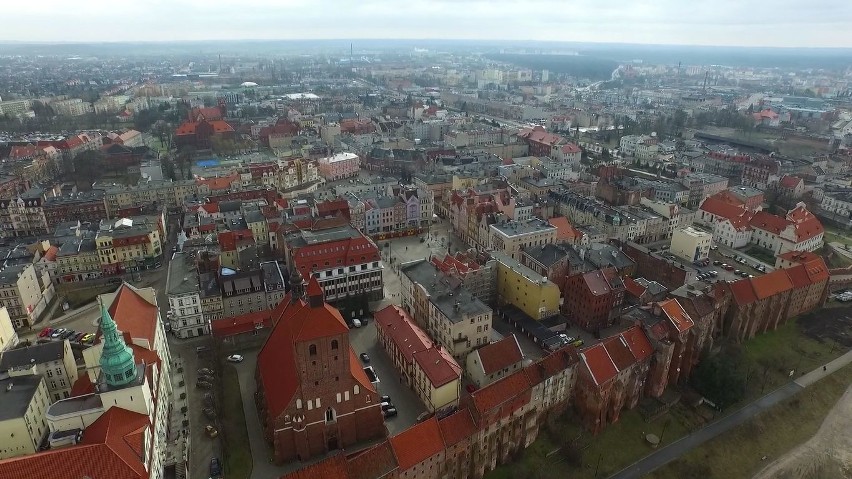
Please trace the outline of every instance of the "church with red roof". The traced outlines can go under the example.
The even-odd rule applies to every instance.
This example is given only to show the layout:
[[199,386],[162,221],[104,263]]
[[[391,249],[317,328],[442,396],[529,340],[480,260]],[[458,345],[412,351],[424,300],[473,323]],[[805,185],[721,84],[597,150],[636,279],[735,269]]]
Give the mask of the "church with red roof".
[[273,330],[258,355],[256,372],[258,409],[266,438],[273,445],[275,461],[279,463],[295,460],[302,461],[359,443],[384,437],[386,430],[377,390],[365,373],[349,343],[349,328],[338,310],[325,302],[323,289],[314,276],[306,285],[295,287],[272,313]]

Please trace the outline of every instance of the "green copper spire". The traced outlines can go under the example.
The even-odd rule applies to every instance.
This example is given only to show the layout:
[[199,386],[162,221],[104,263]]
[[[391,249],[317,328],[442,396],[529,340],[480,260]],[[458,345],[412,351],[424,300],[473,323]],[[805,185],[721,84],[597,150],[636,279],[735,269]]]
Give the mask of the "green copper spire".
[[121,333],[105,307],[101,304],[101,323],[102,337],[104,344],[100,361],[101,369],[107,384],[114,387],[119,387],[131,383],[136,379],[137,371],[134,356],[132,350],[125,342]]

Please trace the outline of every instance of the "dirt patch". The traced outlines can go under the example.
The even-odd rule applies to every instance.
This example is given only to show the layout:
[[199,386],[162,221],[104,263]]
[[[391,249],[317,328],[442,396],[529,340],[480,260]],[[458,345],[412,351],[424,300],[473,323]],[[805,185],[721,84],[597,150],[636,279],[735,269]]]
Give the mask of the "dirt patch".
[[797,322],[804,334],[819,342],[831,341],[844,348],[848,348],[852,347],[852,307],[842,307],[838,308],[824,308],[819,310],[797,318]]
[[828,414],[817,433],[808,441],[789,452],[757,474],[753,479],[799,479],[823,477],[842,478],[852,478],[852,387],[850,387]]

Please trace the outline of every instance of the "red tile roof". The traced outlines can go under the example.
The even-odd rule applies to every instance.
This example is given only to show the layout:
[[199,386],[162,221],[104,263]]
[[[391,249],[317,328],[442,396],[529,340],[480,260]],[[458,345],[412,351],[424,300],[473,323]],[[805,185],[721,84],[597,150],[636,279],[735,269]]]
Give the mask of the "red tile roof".
[[265,310],[226,318],[218,319],[212,322],[212,332],[214,337],[219,338],[223,338],[255,331],[259,329],[271,328],[273,324],[271,316],[273,310]]
[[461,368],[451,355],[439,345],[434,347],[414,353],[414,360],[424,372],[434,388],[438,388],[456,380],[459,380],[461,376]]
[[476,431],[476,426],[470,413],[467,408],[463,408],[450,415],[438,420],[438,422],[445,445],[449,447],[467,439]]
[[792,289],[793,285],[783,269],[779,269],[772,272],[749,279],[750,280],[756,296],[759,299],[764,299]]
[[473,404],[481,414],[485,414],[503,405],[508,405],[513,408],[513,400],[530,395],[530,386],[529,379],[522,369],[518,371],[471,393]]
[[55,261],[58,251],[58,247],[56,246],[51,246],[45,253],[43,258],[47,261]]
[[280,479],[351,479],[348,473],[346,456],[342,454],[338,454],[320,461],[295,470],[280,477]]
[[74,383],[71,390],[70,395],[72,397],[76,397],[93,393],[95,392],[95,388],[93,383],[91,381],[88,374],[81,374],[78,378]]
[[824,227],[817,217],[808,211],[804,205],[800,204],[795,208],[791,210],[787,213],[786,219],[790,221],[795,225],[796,241],[800,243],[824,233]]
[[579,153],[581,152],[581,148],[577,145],[573,143],[566,143],[562,148],[562,152],[568,154]]
[[203,178],[196,179],[196,183],[198,186],[207,185],[211,191],[229,190],[233,182],[240,182],[240,177],[238,173],[235,173],[227,176],[210,178],[205,179]]
[[428,459],[444,451],[444,444],[438,422],[434,416],[427,420],[417,424],[390,438],[390,442],[399,465],[399,470],[403,472]]
[[751,282],[747,279],[741,279],[728,284],[732,292],[734,300],[738,305],[743,306],[750,304],[758,300],[754,292]]
[[132,339],[146,339],[150,347],[153,348],[159,319],[157,306],[149,302],[137,292],[136,288],[126,283],[122,283],[108,309],[109,313],[121,331],[129,334]]
[[620,335],[624,340],[631,352],[638,361],[641,361],[649,357],[653,352],[653,348],[650,342],[644,332],[640,327],[636,326],[623,331]]
[[[295,344],[330,336],[347,335],[349,330],[339,311],[325,302],[316,307],[311,307],[304,299],[296,301],[282,301],[272,313],[274,327],[258,355],[257,363],[258,371],[263,388],[270,417],[275,418],[289,405],[300,385],[296,367]],[[353,354],[350,362],[358,363]]]
[[803,180],[799,177],[788,175],[784,175],[779,182],[780,186],[790,189],[794,189],[799,186],[799,185]]
[[686,312],[679,302],[674,298],[659,302],[661,308],[678,332],[682,332],[694,326],[694,322]]
[[116,407],[111,407],[84,431],[80,444],[0,461],[0,478],[55,479],[79,479],[85,477],[96,479],[105,478],[140,479],[150,477],[142,461],[147,462],[147,458],[141,458],[143,433],[150,424],[147,416]]
[[591,293],[596,296],[604,295],[610,293],[611,289],[609,283],[601,270],[595,270],[583,274],[582,277],[586,286]]
[[347,466],[349,479],[373,479],[382,478],[394,471],[397,467],[396,457],[389,441],[382,441],[381,443],[349,457]]
[[783,271],[787,274],[794,289],[798,289],[810,286],[811,282],[804,264],[798,264],[792,267],[783,269]]
[[486,376],[493,374],[523,360],[523,353],[514,334],[512,334],[496,342],[485,345],[476,351],[479,356],[481,365]]
[[648,289],[640,284],[630,277],[625,277],[624,282],[626,291],[636,298],[640,298]]
[[573,241],[582,236],[582,232],[575,228],[565,216],[555,216],[547,220],[549,224],[557,228],[557,241]]
[[791,223],[791,222],[781,217],[769,213],[765,211],[758,211],[751,219],[750,224],[752,227],[761,229],[777,235],[781,234]]
[[712,196],[705,199],[700,205],[700,209],[715,216],[728,219],[733,219],[743,215],[747,212],[743,205],[735,205],[721,199],[716,196]]
[[585,349],[580,352],[580,357],[583,363],[596,385],[600,385],[604,384],[616,376],[618,370],[616,366],[603,343],[599,343]]
[[636,362],[636,359],[621,336],[620,335],[603,339],[602,342],[608,354],[618,371],[626,370]]

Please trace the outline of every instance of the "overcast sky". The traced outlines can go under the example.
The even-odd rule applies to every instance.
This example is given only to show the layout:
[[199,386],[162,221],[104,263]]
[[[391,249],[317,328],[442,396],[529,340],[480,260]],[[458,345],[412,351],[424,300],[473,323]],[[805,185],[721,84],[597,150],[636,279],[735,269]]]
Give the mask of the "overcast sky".
[[250,0],[242,2],[211,0],[147,0],[143,2],[104,0],[88,0],[70,3],[66,0],[13,0],[5,3],[1,9],[3,20],[0,41],[152,41],[230,39],[294,39],[405,38],[536,40],[703,45],[779,46],[784,47],[852,47],[852,0],[654,0],[650,1],[620,0]]

